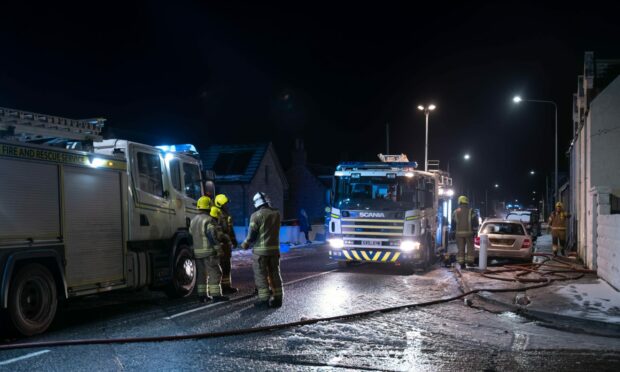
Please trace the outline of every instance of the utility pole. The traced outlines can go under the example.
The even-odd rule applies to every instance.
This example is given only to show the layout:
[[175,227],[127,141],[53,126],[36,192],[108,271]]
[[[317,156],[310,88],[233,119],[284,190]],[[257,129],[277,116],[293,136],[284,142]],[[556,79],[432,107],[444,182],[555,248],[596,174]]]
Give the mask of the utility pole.
[[389,122],[386,122],[386,154],[390,154],[389,145]]
[[545,211],[546,212],[548,211],[550,206],[549,203],[549,194],[548,189],[549,191],[548,182],[548,175],[546,175],[545,180],[545,189],[546,201],[547,207]]

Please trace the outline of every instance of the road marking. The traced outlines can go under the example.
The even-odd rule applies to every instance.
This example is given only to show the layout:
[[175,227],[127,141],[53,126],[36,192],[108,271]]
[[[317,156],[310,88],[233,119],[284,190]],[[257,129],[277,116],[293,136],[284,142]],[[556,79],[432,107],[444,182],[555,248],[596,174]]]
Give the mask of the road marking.
[[285,286],[293,284],[309,279],[325,275],[339,270],[337,269],[333,269],[328,271],[312,275],[302,278],[288,282],[284,283],[283,285]]
[[524,351],[526,348],[529,340],[527,334],[515,333],[513,339],[512,343],[511,348],[514,351]]
[[[222,302],[214,303],[185,311],[180,313],[165,317],[162,319],[169,320],[198,311],[213,307],[220,305],[228,304],[228,301],[224,301]],[[336,271],[339,269],[333,269],[328,271],[315,274],[295,280],[288,282],[284,283],[283,286],[287,286],[293,284],[306,280],[317,277],[322,276]]]
[[168,320],[181,316],[198,311],[212,307],[224,304],[227,302],[217,302],[219,303],[214,303],[185,311],[177,314],[162,318]]
[[41,351],[40,351],[28,354],[15,358],[0,362],[0,366],[2,365],[6,365],[19,361],[34,357],[40,355],[50,352],[50,350],[43,350]]

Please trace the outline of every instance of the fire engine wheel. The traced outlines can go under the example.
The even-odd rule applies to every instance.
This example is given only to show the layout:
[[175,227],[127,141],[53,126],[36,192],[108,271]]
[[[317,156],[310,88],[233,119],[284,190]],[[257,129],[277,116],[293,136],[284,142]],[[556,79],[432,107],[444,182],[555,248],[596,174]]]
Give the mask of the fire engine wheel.
[[14,277],[9,291],[8,306],[8,316],[15,330],[22,335],[29,336],[44,332],[51,324],[56,314],[58,303],[56,283],[52,274],[47,268],[39,264],[30,264],[21,268]]
[[166,294],[171,298],[178,298],[190,296],[195,286],[196,280],[196,267],[194,258],[188,245],[180,244],[175,256],[172,277],[172,281],[166,290]]

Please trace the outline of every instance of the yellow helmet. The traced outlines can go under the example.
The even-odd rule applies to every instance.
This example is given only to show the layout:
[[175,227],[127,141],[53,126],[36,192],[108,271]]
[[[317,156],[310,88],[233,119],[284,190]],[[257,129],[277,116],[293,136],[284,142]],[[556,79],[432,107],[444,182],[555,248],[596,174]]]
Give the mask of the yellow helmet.
[[223,194],[219,194],[215,197],[214,204],[219,208],[221,208],[228,203],[229,199]]
[[469,204],[468,198],[466,196],[462,195],[458,197],[458,204]]
[[211,208],[212,204],[211,199],[207,196],[203,196],[199,198],[197,202],[197,208],[200,210],[208,210]]
[[210,216],[214,218],[220,218],[221,214],[222,213],[220,208],[215,206],[213,207],[212,207],[210,212]]
[[563,203],[561,202],[557,202],[555,205],[556,209],[558,207],[563,208]]

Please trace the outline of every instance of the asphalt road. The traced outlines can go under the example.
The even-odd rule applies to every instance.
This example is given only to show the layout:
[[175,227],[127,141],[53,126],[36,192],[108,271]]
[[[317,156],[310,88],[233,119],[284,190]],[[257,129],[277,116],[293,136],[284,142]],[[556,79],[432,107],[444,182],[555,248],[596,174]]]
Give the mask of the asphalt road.
[[[580,370],[620,370],[620,340],[566,332],[545,327],[537,322],[490,308],[473,308],[465,306],[461,300],[446,304],[405,310],[346,321],[327,322],[266,333],[211,339],[148,343],[77,346],[8,350],[0,352],[0,370],[24,371],[39,370],[49,371],[86,370],[114,371],[131,370],[322,370],[342,369],[369,370]],[[258,310],[253,307],[253,282],[251,268],[247,266],[235,269],[232,280],[241,290],[231,302],[205,306],[198,303],[195,296],[179,300],[170,300],[160,293],[146,291],[92,296],[70,302],[52,328],[46,334],[19,342],[95,338],[115,338],[176,335],[247,328],[336,315],[443,298],[462,293],[451,270],[437,266],[426,272],[409,275],[391,266],[361,265],[341,269],[328,260],[325,248],[317,248],[288,256],[282,263],[282,273],[285,283],[284,305],[281,309]]]

